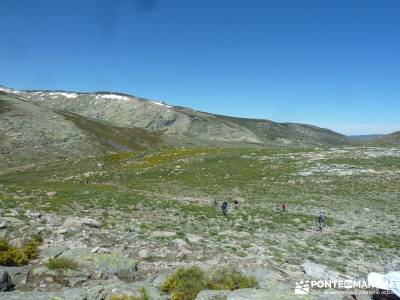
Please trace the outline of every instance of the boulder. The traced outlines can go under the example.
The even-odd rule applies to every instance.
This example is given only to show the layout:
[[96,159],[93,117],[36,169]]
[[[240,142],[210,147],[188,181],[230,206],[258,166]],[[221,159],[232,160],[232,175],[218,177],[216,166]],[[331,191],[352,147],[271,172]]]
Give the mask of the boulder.
[[[51,299],[70,300],[84,300],[89,299],[85,290],[80,288],[78,289],[68,289],[63,291],[55,292],[40,292],[34,291],[26,292],[16,291],[5,293],[0,293],[0,300],[47,300]],[[97,298],[89,298],[92,299],[99,299]]]
[[42,219],[45,223],[50,225],[53,226],[61,226],[62,224],[62,220],[59,216],[52,214],[44,214],[43,216],[42,214]]
[[85,270],[75,270],[67,269],[62,272],[64,279],[68,282],[68,286],[73,287],[74,287],[78,284],[86,282],[90,276],[91,275],[90,272],[89,272]]
[[227,299],[228,300],[260,300],[275,299],[271,293],[265,290],[259,289],[240,289],[232,292],[228,294]]
[[140,296],[143,287],[145,289],[150,299],[155,300],[168,300],[168,295],[163,294],[156,288],[148,284],[139,282],[127,284],[115,278],[111,280],[97,282],[96,284],[86,286],[83,288],[72,288],[51,292],[44,292],[32,291],[26,292],[16,291],[4,293],[0,293],[0,300],[47,300],[51,299],[66,300],[99,300],[110,299],[114,296]]
[[17,209],[10,209],[8,213],[5,215],[13,217],[15,216],[18,216],[19,214],[19,210]]
[[151,255],[151,250],[147,248],[143,248],[145,249],[141,249],[138,253],[139,258],[145,259],[146,258],[150,257]]
[[41,258],[45,258],[49,259],[50,258],[54,258],[60,255],[65,251],[67,250],[67,247],[64,245],[57,245],[59,246],[47,247],[41,246],[40,248],[39,255]]
[[101,223],[98,221],[94,219],[89,218],[69,217],[64,221],[64,222],[62,226],[65,228],[80,228],[84,226],[86,226],[94,228],[101,228]]
[[243,270],[243,273],[247,276],[252,276],[256,278],[257,282],[257,286],[258,288],[267,289],[271,283],[272,282],[277,283],[275,282],[281,281],[284,279],[283,278],[279,273],[275,271],[275,272],[266,268],[254,267],[248,267]]
[[4,292],[13,290],[15,286],[13,282],[12,281],[11,277],[6,270],[2,269],[0,269],[0,292]]
[[138,270],[138,266],[136,261],[128,257],[122,256],[121,254],[113,252],[107,253],[92,253],[90,248],[74,248],[76,249],[71,249],[64,252],[58,257],[65,257],[74,260],[80,267],[85,268],[93,272],[99,270],[100,270],[109,275],[116,275],[120,277],[127,278],[131,278],[135,277]]
[[17,267],[2,267],[2,269],[10,275],[14,284],[15,284],[17,288],[22,287],[27,283],[28,275],[28,267],[26,266],[21,266]]
[[226,298],[230,292],[231,291],[225,290],[204,290],[199,293],[195,299],[196,300],[217,300],[226,299]]
[[182,239],[174,239],[173,242],[179,247],[187,247],[188,245],[186,241]]
[[95,247],[90,251],[93,253],[98,253],[100,249],[100,248],[101,247],[97,246]]
[[49,197],[55,197],[57,194],[58,193],[54,191],[50,191],[45,194]]
[[328,267],[324,265],[318,264],[308,260],[306,260],[302,265],[305,274],[310,277],[319,280],[339,280],[341,275],[337,272],[328,269]]
[[36,219],[41,218],[42,214],[40,212],[32,211],[28,210],[25,214],[25,216],[29,218],[30,219]]
[[199,243],[202,239],[202,237],[197,235],[191,234],[186,234],[186,239],[187,239],[189,243],[193,243],[194,244]]
[[154,279],[152,283],[153,286],[159,288],[160,288],[165,281],[173,272],[171,271],[167,271],[160,274],[156,277]]
[[176,232],[160,231],[155,231],[151,233],[151,237],[156,238],[167,238],[174,237],[176,236]]
[[50,270],[50,269],[45,266],[41,266],[33,269],[31,274],[33,275],[31,276],[39,277],[45,274],[46,274],[46,272]]

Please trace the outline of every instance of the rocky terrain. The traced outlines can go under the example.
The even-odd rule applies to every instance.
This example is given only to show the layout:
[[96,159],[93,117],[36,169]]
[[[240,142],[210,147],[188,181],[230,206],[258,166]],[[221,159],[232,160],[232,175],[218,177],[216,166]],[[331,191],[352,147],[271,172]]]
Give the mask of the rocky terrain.
[[[50,299],[55,296],[64,299],[110,299],[119,295],[133,295],[139,297],[144,289],[149,299],[168,299],[169,294],[160,288],[166,278],[180,267],[197,266],[209,272],[220,267],[231,266],[249,276],[255,276],[258,288],[220,292],[203,291],[196,299],[293,299],[294,282],[311,278],[365,278],[370,271],[379,272],[399,268],[399,244],[400,149],[395,147],[363,147],[347,146],[334,148],[262,149],[201,148],[169,149],[139,154],[125,153],[71,160],[43,165],[36,165],[3,171],[0,181],[1,224],[0,236],[19,246],[37,233],[43,237],[38,257],[23,266],[1,268],[9,274],[17,290],[0,294],[0,299]],[[69,258],[76,265],[71,269],[53,269],[49,267],[49,258]],[[326,227],[322,233],[317,232],[315,219],[321,209],[327,216]],[[229,202],[229,214],[225,218],[220,212],[219,204],[224,200]],[[338,296],[314,296],[314,299],[342,299]],[[238,210],[232,207],[234,198],[240,202]],[[288,203],[288,211],[281,211],[281,203]]]
[[[355,299],[339,295],[293,295],[296,282],[308,280],[365,279],[369,272],[382,272],[400,268],[399,204],[400,194],[400,148],[394,143],[349,142],[347,138],[331,131],[307,125],[274,123],[270,121],[243,119],[214,115],[115,93],[94,93],[90,94],[49,91],[18,91],[2,88],[0,99],[0,299],[129,299],[217,300],[274,299]],[[322,210],[326,216],[326,225],[322,233],[317,230],[316,218]],[[223,216],[219,207],[223,201],[228,201],[228,216]],[[370,299],[365,294],[356,299]]]

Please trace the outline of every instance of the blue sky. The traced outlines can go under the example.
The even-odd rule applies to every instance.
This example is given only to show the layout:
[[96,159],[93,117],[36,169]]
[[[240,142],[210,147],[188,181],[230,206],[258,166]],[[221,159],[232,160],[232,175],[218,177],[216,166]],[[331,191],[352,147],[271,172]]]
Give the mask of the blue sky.
[[109,90],[122,92],[216,113],[245,117],[264,118],[282,122],[302,122],[330,128],[345,134],[382,133],[400,130],[400,0],[274,0],[57,0],[0,0],[0,84],[19,89],[59,89],[81,91]]

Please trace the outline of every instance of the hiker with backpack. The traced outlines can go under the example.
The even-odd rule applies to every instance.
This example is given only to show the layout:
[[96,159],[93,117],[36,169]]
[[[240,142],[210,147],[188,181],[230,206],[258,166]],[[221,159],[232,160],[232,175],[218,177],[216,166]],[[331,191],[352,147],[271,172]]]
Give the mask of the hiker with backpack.
[[321,211],[317,219],[318,227],[319,232],[322,232],[324,224],[325,218],[324,213]]
[[228,211],[228,203],[225,201],[224,201],[221,207],[222,211],[222,212],[224,216],[227,215]]
[[236,198],[234,201],[234,206],[236,210],[239,209],[239,202]]

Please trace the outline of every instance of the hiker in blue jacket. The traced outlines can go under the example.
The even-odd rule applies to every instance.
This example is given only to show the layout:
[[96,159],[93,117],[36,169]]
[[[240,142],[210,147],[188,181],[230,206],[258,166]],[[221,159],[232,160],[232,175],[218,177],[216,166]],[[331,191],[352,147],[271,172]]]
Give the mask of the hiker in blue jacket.
[[224,201],[221,207],[222,211],[222,212],[224,216],[227,215],[228,211],[228,203],[225,201]]

